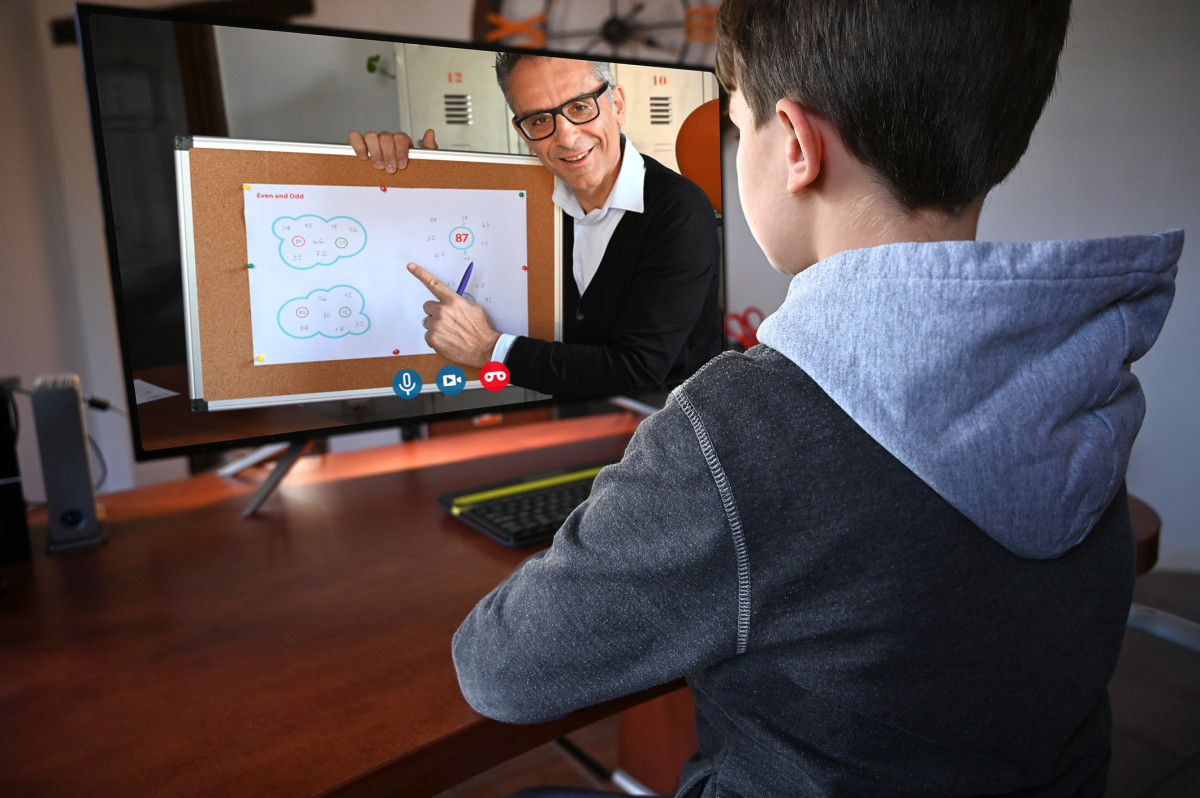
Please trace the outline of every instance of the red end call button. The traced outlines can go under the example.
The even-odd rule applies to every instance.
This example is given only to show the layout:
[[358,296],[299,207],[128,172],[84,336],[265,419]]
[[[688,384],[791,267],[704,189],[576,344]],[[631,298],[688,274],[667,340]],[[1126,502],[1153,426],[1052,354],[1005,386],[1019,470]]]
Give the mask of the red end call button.
[[480,371],[480,379],[484,388],[490,391],[500,391],[508,385],[509,381],[509,372],[507,368],[503,363],[496,361],[492,361],[483,366]]

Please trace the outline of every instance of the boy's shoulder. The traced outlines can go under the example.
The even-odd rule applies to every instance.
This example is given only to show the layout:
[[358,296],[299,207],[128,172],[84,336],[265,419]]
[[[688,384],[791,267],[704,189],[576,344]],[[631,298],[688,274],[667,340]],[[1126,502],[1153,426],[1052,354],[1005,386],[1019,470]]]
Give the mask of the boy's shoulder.
[[759,344],[744,352],[726,351],[715,357],[698,370],[676,390],[686,394],[693,402],[714,402],[727,405],[732,409],[741,404],[770,399],[772,394],[812,380],[803,370],[777,350],[764,344]]
[[745,352],[725,352],[711,360],[672,393],[673,404],[688,415],[693,427],[701,428],[715,442],[731,448],[755,449],[761,444],[772,445],[780,440],[788,440],[794,449],[799,449],[815,438],[851,436],[857,432],[856,426],[812,377],[776,349],[760,344]]

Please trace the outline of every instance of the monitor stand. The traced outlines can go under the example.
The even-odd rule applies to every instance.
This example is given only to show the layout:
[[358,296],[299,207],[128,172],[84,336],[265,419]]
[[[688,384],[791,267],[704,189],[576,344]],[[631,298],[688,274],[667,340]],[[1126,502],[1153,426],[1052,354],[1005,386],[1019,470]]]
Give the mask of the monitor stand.
[[247,518],[253,515],[270,496],[298,460],[310,446],[311,440],[271,444],[260,447],[253,452],[218,469],[217,474],[223,477],[235,476],[244,470],[279,455],[274,467],[260,486],[242,512],[242,517]]

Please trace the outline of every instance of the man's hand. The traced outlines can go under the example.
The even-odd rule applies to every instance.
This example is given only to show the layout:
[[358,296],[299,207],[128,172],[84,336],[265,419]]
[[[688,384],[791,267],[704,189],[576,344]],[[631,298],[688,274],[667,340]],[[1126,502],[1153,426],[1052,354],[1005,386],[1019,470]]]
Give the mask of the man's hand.
[[423,310],[427,315],[423,322],[426,343],[439,354],[457,364],[479,368],[492,361],[492,353],[500,334],[493,329],[483,308],[461,296],[431,273],[415,263],[409,263],[407,268],[437,299],[423,304]]
[[[364,134],[352,130],[348,137],[349,143],[361,160],[371,159],[375,168],[379,170],[385,170],[390,174],[407,167],[408,162],[408,154],[413,145],[413,141],[408,134],[401,132],[395,133],[370,131]],[[424,149],[438,149],[433,129],[425,131],[420,147]]]

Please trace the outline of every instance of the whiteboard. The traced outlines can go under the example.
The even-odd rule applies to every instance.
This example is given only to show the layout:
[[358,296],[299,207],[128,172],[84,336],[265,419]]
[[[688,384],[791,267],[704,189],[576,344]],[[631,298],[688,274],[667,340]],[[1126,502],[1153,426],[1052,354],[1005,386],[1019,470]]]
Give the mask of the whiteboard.
[[485,308],[493,327],[504,334],[529,335],[525,192],[512,190],[256,184],[243,184],[253,344],[256,365],[433,353],[424,340],[422,304],[432,299],[429,290],[407,271],[407,263],[417,263]]
[[[424,379],[423,392],[436,392],[433,376],[448,362],[425,344],[422,305],[434,297],[405,267],[416,262],[485,308],[495,330],[556,341],[561,336],[561,218],[552,201],[553,177],[534,157],[414,149],[407,169],[388,175],[359,160],[348,146],[184,136],[175,143],[191,405],[196,412],[393,395],[392,377],[410,367]],[[483,392],[474,370],[466,368],[468,393]]]

